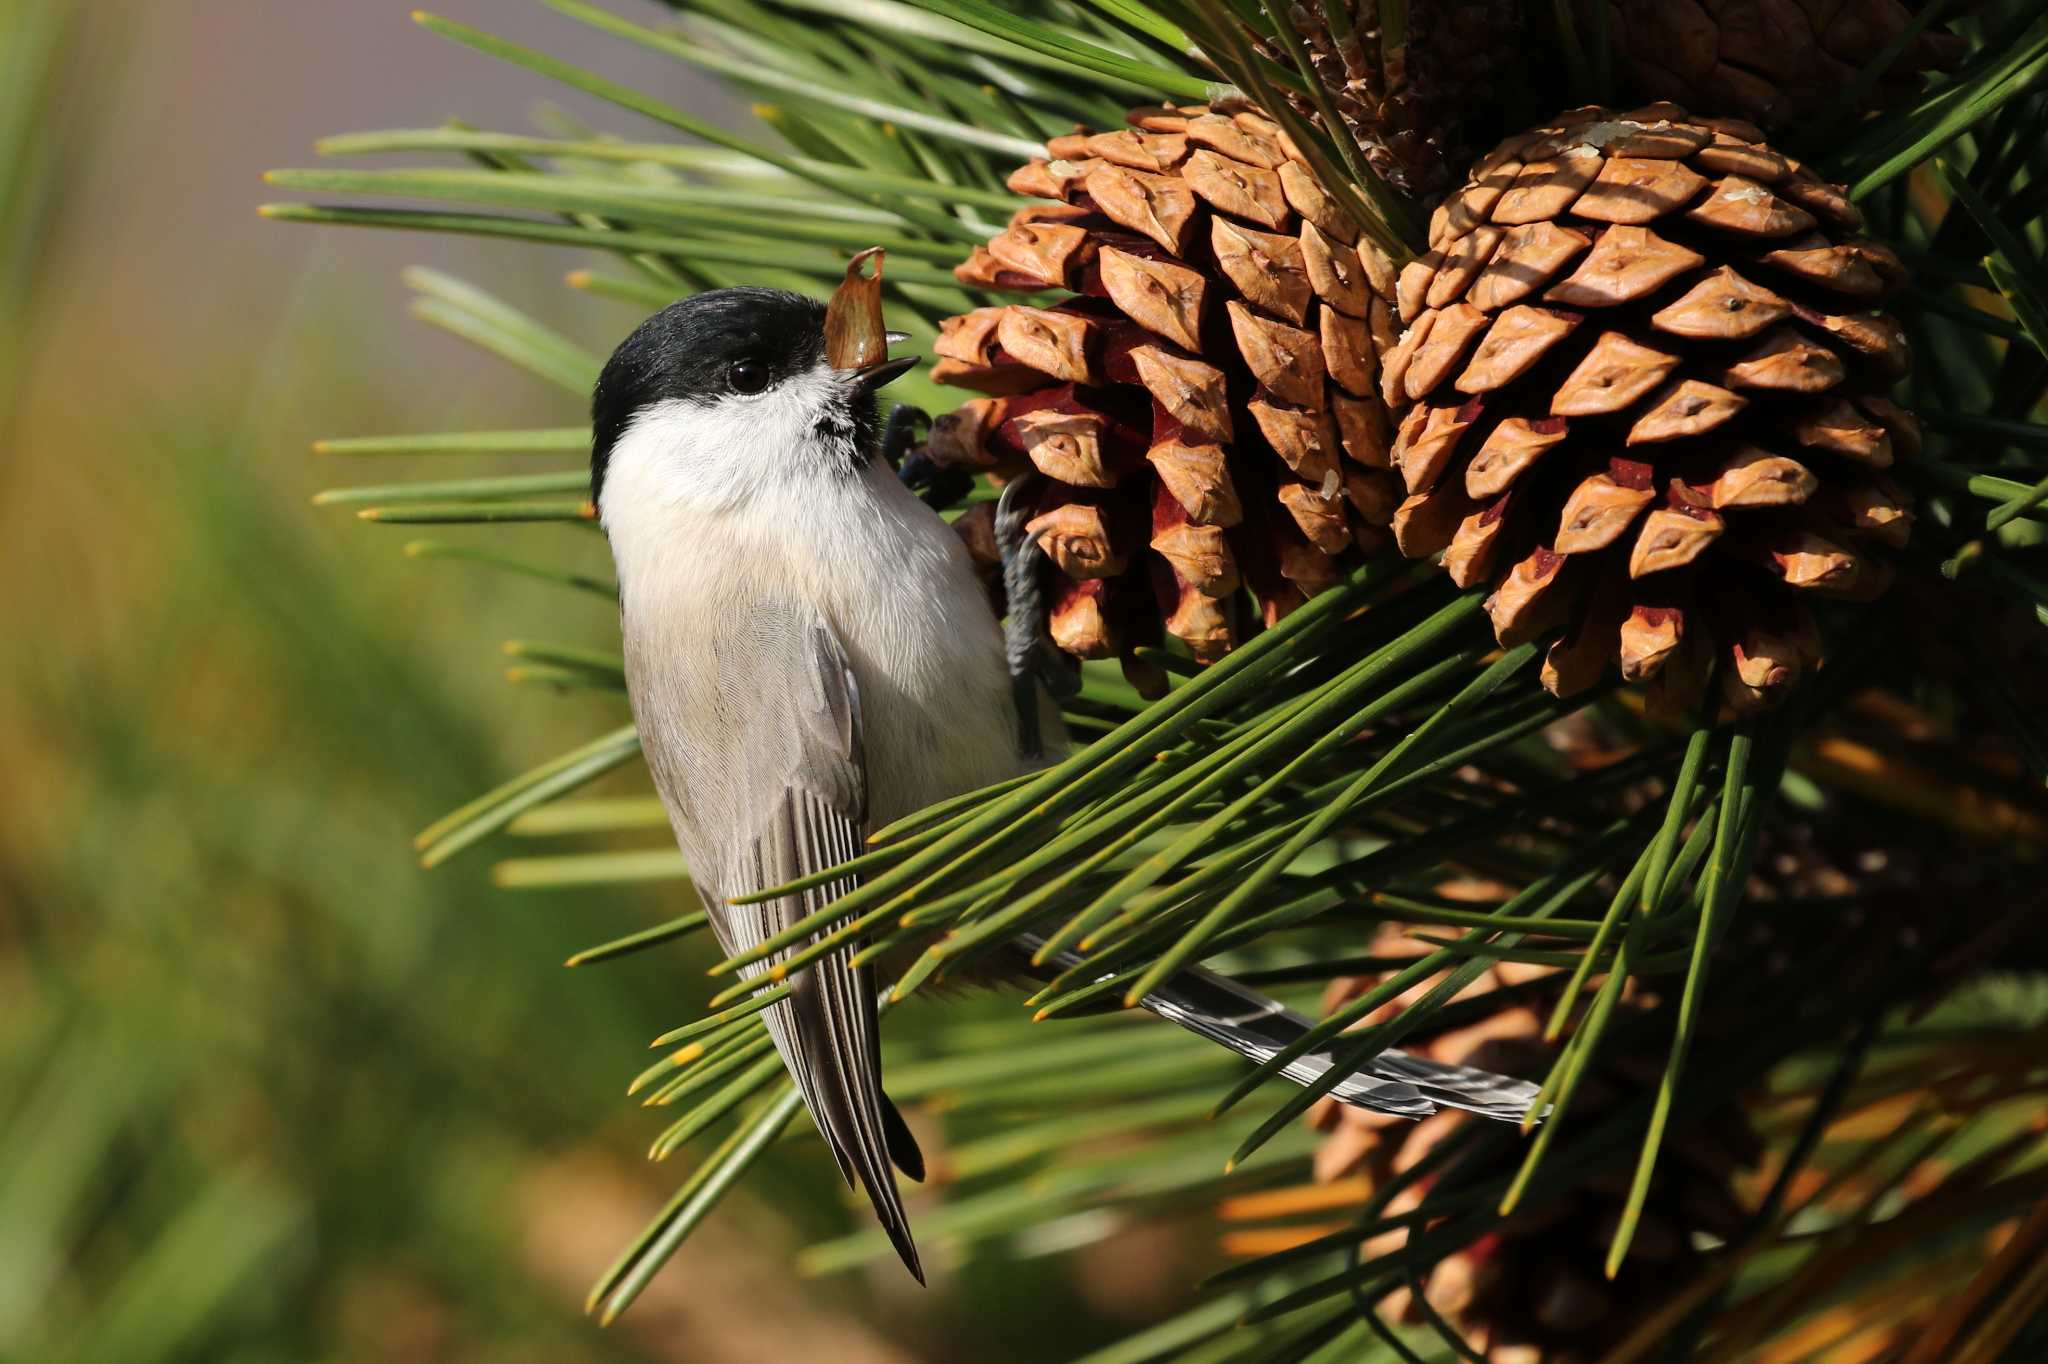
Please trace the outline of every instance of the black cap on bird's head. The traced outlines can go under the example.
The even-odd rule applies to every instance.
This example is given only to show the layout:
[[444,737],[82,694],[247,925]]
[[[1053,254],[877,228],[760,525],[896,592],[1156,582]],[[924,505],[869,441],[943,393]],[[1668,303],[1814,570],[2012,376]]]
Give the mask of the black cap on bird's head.
[[888,344],[906,338],[883,329],[880,293],[882,248],[871,248],[854,256],[829,305],[786,290],[757,287],[722,288],[676,301],[647,319],[614,351],[593,389],[591,499],[599,502],[612,451],[635,417],[649,406],[667,400],[715,402],[723,398],[760,396],[824,366],[844,372],[852,379],[840,390],[845,400],[831,418],[847,421],[858,449],[873,449],[876,422],[872,394],[915,364],[915,357],[888,360]]

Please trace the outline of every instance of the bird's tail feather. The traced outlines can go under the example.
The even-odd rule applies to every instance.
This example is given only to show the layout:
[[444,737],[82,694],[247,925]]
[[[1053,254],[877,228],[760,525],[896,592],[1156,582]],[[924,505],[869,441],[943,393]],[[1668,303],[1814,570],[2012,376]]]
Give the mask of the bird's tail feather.
[[[864,1190],[903,1263],[922,1284],[924,1275],[891,1167],[892,1163],[915,1181],[923,1176],[923,1160],[911,1133],[882,1089],[871,970],[849,966],[845,954],[835,954],[794,975],[791,995],[763,1015],[773,1039],[847,1182]],[[1426,1117],[1447,1106],[1501,1121],[1521,1121],[1538,1095],[1538,1086],[1528,1081],[1391,1050],[1381,1053],[1332,1086],[1331,1096],[1355,1107],[1413,1118]],[[1209,970],[1188,967],[1139,1002],[1149,1011],[1256,1063],[1267,1062],[1310,1029],[1310,1021],[1266,995]],[[1281,1072],[1303,1086],[1322,1080],[1336,1064],[1332,1051],[1322,1049],[1291,1059]],[[1064,952],[1053,963],[1065,971],[1084,959]],[[1042,940],[1026,935],[1018,943],[1027,952],[1042,946]]]
[[1396,1050],[1384,1051],[1373,1063],[1380,1073],[1401,1077],[1443,1106],[1457,1108],[1490,1118],[1520,1123],[1541,1090],[1538,1084],[1473,1067],[1450,1064]]
[[917,1183],[922,1183],[926,1177],[925,1161],[916,1139],[898,1109],[885,1092],[882,1096],[882,1113],[884,1132],[892,1161],[904,1176]]
[[913,1137],[882,1090],[873,985],[870,969],[850,967],[844,954],[835,954],[794,975],[790,997],[766,1011],[765,1019],[781,1056],[849,1186],[858,1185],[866,1194],[898,1255],[914,1277],[925,1282],[919,1258],[892,1169],[892,1160],[914,1178],[922,1178],[923,1162]]
[[[784,1064],[849,1186],[861,1188],[906,1268],[922,1284],[924,1276],[891,1162],[921,1173],[923,1162],[915,1142],[883,1091],[873,968],[851,964],[851,952],[841,949],[791,974],[789,995],[763,1013],[764,1021]],[[860,850],[857,824],[838,815],[821,796],[807,790],[785,799],[783,814],[756,843],[752,885],[775,885],[811,867],[847,861]],[[842,883],[759,904],[748,914],[724,916],[721,942],[729,952],[749,948],[821,907],[850,887]],[[770,961],[784,962],[797,948],[783,948]]]
[[[1336,1084],[1329,1092],[1344,1103],[1367,1109],[1420,1119],[1446,1106],[1503,1121],[1521,1122],[1539,1092],[1537,1084],[1471,1067],[1451,1065],[1391,1049],[1381,1053]],[[1309,1030],[1311,1022],[1282,1004],[1227,977],[1201,968],[1186,968],[1139,1002],[1146,1010],[1263,1065]],[[1331,1050],[1308,1052],[1287,1062],[1281,1073],[1304,1087],[1320,1080],[1336,1065]],[[1064,971],[1084,961],[1073,953],[1059,953],[1054,964]],[[1030,952],[1043,946],[1043,940],[1027,935],[1019,941]]]

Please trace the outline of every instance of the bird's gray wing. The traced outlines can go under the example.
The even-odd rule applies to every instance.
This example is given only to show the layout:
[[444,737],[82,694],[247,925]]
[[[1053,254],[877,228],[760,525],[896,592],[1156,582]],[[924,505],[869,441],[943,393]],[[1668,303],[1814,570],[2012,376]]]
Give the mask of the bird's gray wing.
[[[848,860],[864,850],[867,802],[859,696],[845,651],[817,611],[800,603],[759,603],[725,627],[711,649],[717,701],[672,739],[656,734],[650,742],[688,745],[687,761],[667,762],[650,752],[658,769],[697,774],[699,790],[680,794],[694,805],[693,821],[726,824],[714,876],[716,892],[704,896],[720,941],[731,954],[745,951],[811,915],[854,887],[852,878],[757,904],[733,905],[727,901],[804,877]],[[922,1167],[914,1142],[882,1091],[873,972],[851,965],[843,949],[794,974],[791,994],[763,1015],[778,1050],[848,1184],[861,1186],[907,1268],[922,1281],[921,1267],[891,1168],[891,1150],[913,1177]],[[800,944],[751,969],[758,971],[793,954]]]

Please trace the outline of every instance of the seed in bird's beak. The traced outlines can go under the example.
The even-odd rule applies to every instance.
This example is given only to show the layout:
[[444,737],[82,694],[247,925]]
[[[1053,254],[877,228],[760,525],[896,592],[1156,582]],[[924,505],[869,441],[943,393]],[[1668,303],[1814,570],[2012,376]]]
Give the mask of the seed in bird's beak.
[[[883,324],[881,292],[883,247],[873,247],[858,253],[850,260],[844,279],[828,301],[825,323],[825,354],[829,365],[841,370],[864,370],[887,359],[889,338]],[[867,274],[864,267],[871,258],[874,262],[874,273]]]

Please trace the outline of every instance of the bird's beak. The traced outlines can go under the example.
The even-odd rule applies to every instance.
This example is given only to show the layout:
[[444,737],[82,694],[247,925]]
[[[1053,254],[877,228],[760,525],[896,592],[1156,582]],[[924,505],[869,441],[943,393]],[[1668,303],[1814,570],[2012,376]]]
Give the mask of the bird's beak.
[[862,367],[855,371],[857,385],[863,393],[871,393],[888,384],[912,368],[918,362],[915,356],[905,356]]

